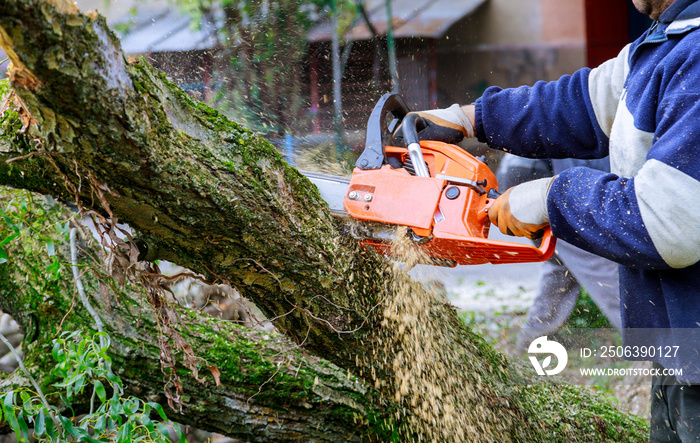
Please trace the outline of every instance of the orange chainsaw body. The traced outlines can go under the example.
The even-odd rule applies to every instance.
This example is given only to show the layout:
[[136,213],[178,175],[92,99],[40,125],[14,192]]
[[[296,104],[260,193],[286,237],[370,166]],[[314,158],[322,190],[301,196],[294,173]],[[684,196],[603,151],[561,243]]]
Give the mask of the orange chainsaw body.
[[[494,199],[495,192],[488,192],[498,188],[496,177],[486,164],[456,145],[435,141],[421,141],[420,146],[430,177],[411,175],[404,167],[394,168],[387,162],[377,169],[367,169],[355,168],[344,201],[344,207],[352,217],[361,220],[409,227],[417,240],[415,245],[433,259],[443,261],[452,266],[491,263],[495,264],[544,261],[552,256],[555,246],[555,239],[547,227],[540,248],[527,244],[489,239],[490,222],[486,212]],[[385,159],[396,158],[395,165],[410,162],[408,148],[384,146]],[[391,243],[375,239],[361,239],[364,248],[372,248],[381,254],[392,255]]]

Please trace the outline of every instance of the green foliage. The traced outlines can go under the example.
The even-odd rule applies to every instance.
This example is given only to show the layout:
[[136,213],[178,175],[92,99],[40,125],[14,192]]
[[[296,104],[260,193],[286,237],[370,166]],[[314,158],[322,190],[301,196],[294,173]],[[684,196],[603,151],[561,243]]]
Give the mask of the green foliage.
[[[111,367],[111,359],[106,353],[109,346],[109,337],[103,333],[98,333],[91,339],[77,340],[81,337],[78,331],[71,333],[63,333],[59,339],[53,341],[52,356],[57,363],[51,374],[64,381],[53,386],[65,389],[65,396],[68,401],[72,401],[83,392],[86,385],[93,384],[95,391],[101,401],[105,402],[104,393],[104,387],[100,380],[108,380],[116,394],[121,395],[123,391],[122,383],[113,373]],[[100,342],[96,342],[94,338],[99,338]],[[101,390],[103,395],[99,395]]]
[[581,294],[578,299],[572,314],[567,322],[566,326],[570,328],[612,328],[613,326],[591,298],[589,294],[585,290],[581,289]]
[[459,314],[463,322],[471,331],[480,336],[488,343],[495,347],[500,341],[504,339],[504,335],[510,330],[513,317],[503,316],[502,318],[499,313],[488,313],[477,311],[461,311]]
[[15,151],[24,153],[29,151],[27,143],[27,137],[25,131],[22,131],[24,124],[21,114],[26,118],[26,114],[14,101],[10,95],[12,92],[8,78],[0,79],[0,103],[5,103],[7,106],[4,112],[0,113],[0,150],[2,150],[1,145],[6,144],[12,146]]
[[[33,194],[23,191],[15,191],[16,195],[3,205],[0,203],[0,266],[10,258],[6,247],[9,243],[14,241],[21,244],[23,252],[21,260],[29,260],[30,252],[39,249],[48,256],[50,261],[49,265],[42,265],[43,271],[36,274],[44,277],[44,283],[36,287],[43,288],[59,280],[62,267],[56,252],[57,245],[67,242],[70,228],[68,223],[54,208],[55,204],[50,197],[38,197],[43,202],[36,202]],[[37,264],[44,262],[42,258]]]
[[[109,354],[110,338],[102,332],[85,339],[77,332],[63,334],[53,341],[52,351],[40,359],[46,359],[45,367],[51,369],[44,382],[52,384],[48,402],[42,398],[43,394],[27,387],[0,394],[0,420],[6,421],[17,435],[18,441],[28,441],[32,436],[42,441],[124,442],[128,441],[169,442],[165,411],[159,404],[125,396],[122,381],[114,374]],[[63,207],[50,197],[38,196],[29,192],[5,188],[0,207],[0,268],[25,270],[25,272],[7,275],[16,281],[26,281],[26,288],[36,296],[30,299],[43,322],[56,310],[56,298],[51,295],[74,290],[70,279],[61,275],[70,270],[70,265],[59,258],[66,256],[69,242],[70,222]],[[76,418],[74,408],[83,413],[89,403],[89,412]],[[61,415],[64,410],[71,411],[68,416]],[[8,268],[9,259],[14,266]]]
[[[49,376],[60,381],[52,385],[59,390],[52,394],[61,398],[68,407],[85,397],[86,391],[90,392],[90,411],[79,418],[64,416],[56,406],[44,403],[39,394],[27,388],[23,388],[0,395],[1,417],[7,422],[16,434],[18,441],[30,441],[30,426],[33,426],[33,436],[42,442],[71,441],[96,442],[169,442],[167,418],[161,405],[132,397],[124,397],[122,381],[112,372],[111,359],[107,353],[110,345],[109,337],[103,333],[97,333],[87,339],[78,332],[66,332],[53,342],[52,356],[58,362]],[[173,426],[183,443],[184,437],[177,426]]]

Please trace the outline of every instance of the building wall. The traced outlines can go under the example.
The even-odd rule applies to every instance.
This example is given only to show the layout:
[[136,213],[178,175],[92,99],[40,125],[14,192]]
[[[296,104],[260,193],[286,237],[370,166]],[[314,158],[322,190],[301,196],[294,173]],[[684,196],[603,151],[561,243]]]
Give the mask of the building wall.
[[585,40],[585,0],[488,0],[473,14],[465,19],[467,26],[453,26],[446,37],[459,39],[466,44],[487,45],[517,45],[541,43],[573,43],[582,44]]
[[541,4],[542,20],[542,42],[580,44],[581,45],[585,44],[586,35],[585,20],[585,0],[540,0]]
[[466,44],[477,45],[517,45],[526,42],[537,42],[541,40],[542,26],[541,0],[489,0],[473,14],[449,30],[447,37],[451,39],[458,39]]
[[444,106],[454,102],[466,102],[476,99],[489,86],[514,87],[542,80],[554,80],[565,74],[569,74],[585,65],[585,25],[584,0],[489,0],[473,14],[457,23],[450,29],[445,37],[437,41],[438,67],[438,106]]

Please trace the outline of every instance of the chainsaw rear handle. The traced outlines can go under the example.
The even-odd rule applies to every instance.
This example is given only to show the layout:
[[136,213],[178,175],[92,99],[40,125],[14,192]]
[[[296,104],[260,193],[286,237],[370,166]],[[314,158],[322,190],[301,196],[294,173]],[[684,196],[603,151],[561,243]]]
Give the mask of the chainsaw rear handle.
[[[545,258],[548,259],[553,255],[556,244],[556,237],[554,237],[550,226],[548,226],[542,230],[543,234],[541,238],[541,243],[538,249]],[[480,222],[485,223],[488,216],[488,211],[497,198],[502,194],[492,188],[488,195],[488,199],[485,206],[478,213],[477,217]]]
[[556,237],[552,233],[551,227],[547,226],[544,230],[543,236],[541,238],[541,243],[538,249],[547,260],[554,254],[556,246]]
[[404,141],[408,147],[408,151],[415,171],[417,176],[424,177],[430,177],[429,171],[425,163],[419,141],[417,126],[422,118],[417,113],[409,113],[403,118],[402,127],[401,125]]

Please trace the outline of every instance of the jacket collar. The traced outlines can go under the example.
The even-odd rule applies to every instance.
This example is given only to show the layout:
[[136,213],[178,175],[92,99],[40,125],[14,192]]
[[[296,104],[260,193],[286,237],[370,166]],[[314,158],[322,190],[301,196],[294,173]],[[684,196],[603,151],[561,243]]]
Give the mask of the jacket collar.
[[639,48],[648,44],[658,44],[669,40],[669,35],[680,35],[700,27],[700,0],[675,0],[675,2],[661,14],[659,21],[655,21],[651,27],[641,39],[638,45],[635,45],[629,54],[629,60],[631,60]]
[[665,34],[681,34],[696,28],[700,26],[700,1],[696,0],[676,0],[660,16],[659,21]]
[[660,23],[670,23],[677,19],[681,20],[698,17],[700,14],[700,3],[696,0],[675,0],[661,15],[659,19]]

